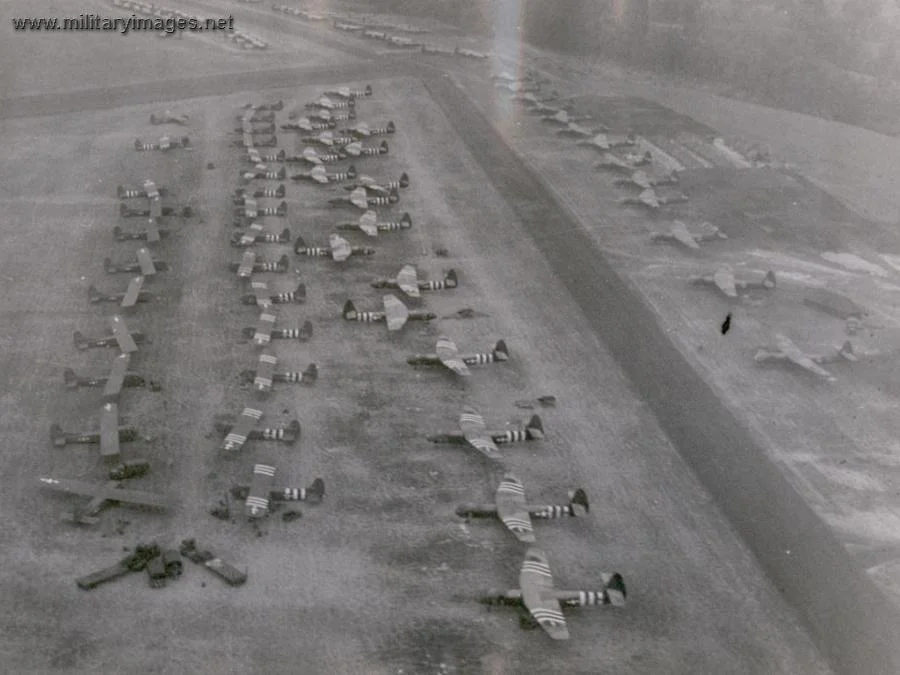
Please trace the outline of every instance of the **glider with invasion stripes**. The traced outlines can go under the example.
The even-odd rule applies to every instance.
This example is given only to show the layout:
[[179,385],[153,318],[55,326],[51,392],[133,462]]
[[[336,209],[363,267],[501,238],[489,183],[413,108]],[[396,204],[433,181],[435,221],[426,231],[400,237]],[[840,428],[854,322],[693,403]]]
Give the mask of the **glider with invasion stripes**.
[[352,256],[367,256],[375,254],[375,249],[364,247],[354,247],[344,238],[335,234],[329,235],[329,245],[327,248],[323,247],[312,247],[308,246],[303,238],[298,236],[294,244],[294,252],[298,255],[313,257],[331,257],[334,261],[341,262],[345,261]]
[[254,465],[252,481],[250,485],[237,485],[232,488],[231,493],[234,498],[245,501],[245,514],[250,520],[263,518],[269,514],[273,503],[301,501],[312,503],[320,503],[325,496],[325,485],[322,478],[316,478],[307,488],[275,488],[275,480],[276,469],[274,465],[269,463],[258,463]]
[[525,488],[521,481],[511,474],[505,474],[496,491],[494,505],[469,504],[460,505],[456,510],[457,516],[465,518],[493,518],[501,521],[506,528],[520,541],[527,543],[535,542],[532,519],[550,520],[566,517],[584,517],[589,511],[589,502],[585,491],[580,488],[569,492],[569,502],[563,505],[555,504],[528,504],[525,495]]
[[736,280],[733,270],[727,266],[721,266],[710,275],[695,277],[690,280],[690,284],[713,287],[730,300],[738,300],[741,293],[752,290],[761,290],[770,291],[776,289],[776,278],[774,272],[769,270],[760,281]]
[[570,636],[562,609],[566,607],[603,606],[621,607],[625,605],[627,593],[623,577],[617,573],[601,573],[602,588],[595,591],[575,591],[555,589],[547,555],[539,549],[532,547],[527,551],[520,570],[519,581],[520,588],[503,592],[491,591],[478,598],[480,603],[490,606],[512,606],[527,610],[528,614],[522,617],[520,624],[523,628],[542,627],[553,640],[568,640]]
[[393,294],[383,295],[383,311],[358,311],[351,300],[347,300],[342,310],[342,316],[345,320],[370,323],[375,322],[385,322],[389,331],[396,331],[402,329],[409,320],[424,321],[430,321],[436,319],[437,315],[432,312],[424,310],[415,310],[411,311],[398,299]]
[[418,367],[425,366],[441,366],[445,367],[454,373],[461,376],[467,376],[471,374],[469,366],[479,365],[496,362],[506,362],[509,358],[508,350],[505,340],[499,340],[490,352],[460,354],[454,342],[445,336],[440,336],[436,345],[436,352],[432,354],[418,354],[408,359],[407,364]]
[[[526,425],[520,428],[486,432],[496,445],[507,444],[529,441],[542,440],[545,434],[540,415],[534,414]],[[430,435],[426,438],[431,442],[439,444],[468,444],[468,440],[464,431]],[[469,412],[475,412],[470,407]]]
[[342,207],[351,206],[359,209],[365,211],[378,206],[392,206],[400,201],[399,191],[395,188],[390,189],[386,194],[377,194],[374,196],[369,196],[367,188],[362,187],[358,187],[353,189],[349,196],[345,197],[340,197],[329,200],[329,204],[334,207]]
[[111,334],[96,338],[85,338],[80,331],[75,331],[73,335],[73,341],[77,349],[82,350],[93,348],[117,346],[122,353],[132,353],[138,350],[137,344],[148,342],[145,334],[138,332],[130,332],[124,320],[119,316],[115,316],[110,319]]
[[318,369],[315,363],[310,364],[304,371],[276,371],[278,364],[278,359],[272,354],[264,352],[259,357],[258,365],[256,370],[249,369],[241,371],[240,377],[243,382],[250,384],[257,393],[265,394],[270,392],[274,383],[286,383],[312,385],[318,380]]
[[377,279],[370,283],[372,287],[378,289],[390,289],[399,290],[411,298],[419,298],[422,291],[437,291],[457,288],[458,280],[456,271],[452,268],[446,273],[443,279],[427,281],[419,281],[415,266],[407,264],[402,267],[394,279]]
[[828,381],[835,381],[837,377],[820,366],[823,364],[838,363],[844,361],[855,362],[859,360],[855,354],[850,341],[846,341],[842,346],[831,354],[821,355],[811,355],[804,352],[789,338],[782,334],[775,334],[775,347],[759,348],[754,357],[755,362],[760,364],[768,362],[790,362]]
[[701,232],[693,233],[683,221],[677,220],[672,223],[669,232],[659,232],[651,235],[651,241],[658,242],[675,242],[691,249],[699,249],[701,243],[718,239],[728,239],[727,235],[717,227],[711,223],[705,222],[700,225]]
[[299,420],[293,420],[286,426],[269,427],[258,429],[253,428],[259,418],[253,415],[262,415],[261,411],[246,408],[238,418],[236,424],[233,417],[228,415],[217,416],[215,427],[218,432],[226,435],[226,446],[230,442],[237,444],[231,449],[236,450],[240,449],[247,440],[280,442],[289,445],[294,445],[301,435],[301,428]]
[[336,228],[341,231],[361,231],[367,235],[373,237],[377,237],[379,232],[391,232],[409,229],[412,227],[412,220],[409,212],[404,212],[399,221],[387,221],[379,222],[375,211],[367,210],[356,222],[342,222],[337,224]]

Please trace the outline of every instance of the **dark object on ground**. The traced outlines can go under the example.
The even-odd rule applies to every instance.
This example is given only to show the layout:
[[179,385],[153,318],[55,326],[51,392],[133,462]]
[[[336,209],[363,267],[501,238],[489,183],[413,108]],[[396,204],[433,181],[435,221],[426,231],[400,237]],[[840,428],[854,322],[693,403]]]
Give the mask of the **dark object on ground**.
[[165,568],[166,576],[172,579],[179,577],[183,571],[183,565],[180,553],[174,549],[169,549],[162,553],[162,558]]
[[232,586],[238,586],[244,584],[247,579],[247,574],[236,569],[236,568],[217,557],[211,552],[198,549],[195,539],[187,539],[182,542],[180,553],[191,561],[204,566],[221,578],[227,583]]
[[146,568],[148,576],[148,585],[153,589],[163,588],[166,584],[167,574],[166,576],[165,564],[162,557],[158,555],[148,561]]
[[731,327],[732,316],[729,312],[721,326],[721,334],[723,335],[727,334]]
[[535,401],[536,402],[543,407],[555,407],[558,399],[552,395],[544,395],[532,400],[530,399],[524,399],[515,401],[514,405],[519,408],[524,409],[533,409]]
[[282,514],[282,518],[283,522],[291,522],[298,519],[302,517],[302,512],[298,510],[290,510]]
[[434,254],[439,257],[448,257],[449,253],[447,249],[444,248],[434,249]]
[[206,166],[207,170],[211,170],[215,169],[215,164],[212,162],[208,162]]
[[115,565],[77,579],[76,584],[84,590],[90,590],[106,582],[113,580],[130,573],[142,571],[153,558],[159,556],[160,552],[159,546],[154,543],[147,545],[138,545],[133,553],[121,560]]

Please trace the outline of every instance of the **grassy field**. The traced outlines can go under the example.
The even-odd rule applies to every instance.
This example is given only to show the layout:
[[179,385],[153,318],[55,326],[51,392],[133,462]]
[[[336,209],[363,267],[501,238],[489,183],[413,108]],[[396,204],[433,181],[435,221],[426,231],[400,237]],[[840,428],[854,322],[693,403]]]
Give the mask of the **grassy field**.
[[[898,588],[894,560],[898,548],[895,510],[900,468],[891,454],[896,445],[894,362],[900,319],[897,310],[896,234],[890,226],[867,221],[798,174],[770,167],[739,169],[715,152],[712,131],[661,107],[634,98],[597,98],[570,87],[563,95],[575,94],[576,112],[587,112],[619,132],[638,132],[655,147],[680,157],[701,157],[701,161],[682,173],[677,190],[687,194],[690,201],[650,213],[621,206],[617,201],[631,193],[613,185],[616,176],[591,169],[601,153],[560,141],[547,125],[498,99],[474,79],[465,81],[506,130],[508,136],[587,224],[613,261],[639,286],[681,348],[768,443],[773,458],[785,467],[788,476],[876,578],[892,591]],[[776,332],[785,333],[810,354],[828,354],[850,338],[861,362],[830,367],[840,380],[830,385],[789,369],[760,368],[752,361],[756,348],[769,344]],[[773,269],[779,288],[769,296],[752,295],[735,306],[714,293],[690,286],[689,278],[710,273],[727,263],[740,278],[756,279]],[[865,329],[850,337],[843,322],[802,304],[812,289],[825,287],[854,299],[869,311]],[[719,226],[730,238],[704,245],[698,252],[650,242],[651,233],[667,230],[676,218],[695,225],[707,220]],[[719,329],[727,313],[733,313],[732,330],[723,338]]]
[[[408,233],[378,237],[375,256],[343,263],[293,257],[290,274],[269,276],[274,290],[290,290],[301,278],[309,287],[306,304],[283,307],[281,325],[297,327],[308,318],[316,328],[310,343],[279,341],[273,346],[284,367],[297,371],[317,362],[321,377],[313,388],[282,385],[263,405],[266,426],[300,419],[304,437],[295,447],[251,442],[237,458],[225,458],[211,424],[218,413],[236,414],[254,397],[238,380],[240,370],[254,367],[257,351],[239,335],[258,315],[238,302],[240,287],[226,265],[241,253],[228,245],[233,220],[230,196],[244,163],[230,133],[245,96],[187,102],[178,109],[191,115],[192,152],[135,153],[132,138],[159,133],[146,123],[151,107],[4,123],[11,145],[4,158],[3,326],[7,489],[0,498],[6,573],[3,654],[14,672],[180,672],[513,673],[541,661],[543,672],[575,673],[624,668],[631,672],[827,673],[792,616],[659,430],[500,198],[435,105],[416,81],[396,79],[360,105],[361,117],[373,124],[397,122],[389,156],[358,161],[357,169],[385,180],[409,171],[413,183],[387,218],[409,210],[415,225]],[[46,431],[52,420],[73,431],[91,427],[99,411],[98,393],[63,389],[62,368],[103,372],[114,350],[75,351],[71,333],[100,334],[109,311],[87,304],[87,284],[115,291],[124,280],[102,272],[102,258],[128,259],[137,247],[111,238],[118,219],[115,186],[150,177],[175,191],[167,203],[193,206],[195,217],[169,221],[175,233],[158,248],[172,268],[153,284],[168,301],[141,306],[129,323],[152,338],[133,361],[133,368],[162,382],[163,392],[127,391],[121,412],[142,434],[125,452],[152,460],[153,471],[140,487],[172,493],[179,503],[169,516],[112,508],[96,529],[74,529],[56,520],[69,501],[37,491],[36,475],[101,479],[96,446],[51,447]],[[472,600],[482,588],[515,586],[524,549],[495,522],[461,523],[452,512],[461,501],[490,501],[499,474],[508,468],[521,477],[534,501],[561,501],[567,489],[584,486],[593,502],[589,518],[536,526],[560,586],[594,588],[601,571],[621,571],[629,584],[631,605],[622,612],[583,610],[569,614],[574,641],[563,647],[519,628],[513,611],[488,612]],[[121,558],[124,547],[154,538],[170,546],[191,535],[249,573],[247,585],[233,590],[188,562],[182,579],[154,592],[138,574],[85,594],[73,578]],[[375,276],[391,276],[407,261],[434,279],[453,266],[462,280],[457,291],[429,294],[421,304],[444,318],[468,307],[484,316],[409,325],[400,335],[388,335],[384,327],[344,322],[339,309],[349,296],[365,309],[378,308],[380,294],[367,286]],[[242,516],[223,523],[207,513],[232,482],[248,480],[253,463],[265,457],[278,463],[278,484],[302,486],[321,475],[329,487],[325,502],[291,524],[273,516],[260,537]],[[513,400],[555,394],[560,405],[542,412],[548,436],[544,442],[511,447],[501,468],[461,448],[433,446],[423,436],[454,429],[462,404],[476,404],[492,426],[518,425],[529,413],[513,406]],[[404,363],[410,353],[430,351],[440,332],[454,338],[461,350],[483,351],[501,336],[510,342],[511,363],[482,367],[463,385],[441,372],[415,371]],[[288,185],[288,218],[265,221],[271,230],[287,226],[314,245],[326,241],[340,215],[326,204],[341,189]],[[318,90],[300,88],[271,95],[310,101]],[[265,245],[266,258],[290,251],[290,246]],[[296,139],[282,133],[280,146],[293,151]]]

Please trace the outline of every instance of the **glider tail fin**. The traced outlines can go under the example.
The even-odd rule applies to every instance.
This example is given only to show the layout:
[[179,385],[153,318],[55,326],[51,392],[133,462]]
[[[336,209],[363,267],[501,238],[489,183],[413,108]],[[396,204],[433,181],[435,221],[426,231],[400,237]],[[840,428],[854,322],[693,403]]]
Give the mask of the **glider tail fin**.
[[584,489],[579,488],[569,493],[569,501],[570,513],[573,517],[577,517],[585,515],[589,513],[590,507],[587,495]]
[[493,355],[497,361],[507,361],[509,358],[508,348],[505,340],[501,339],[496,344],[493,351]]
[[532,417],[525,428],[527,436],[530,440],[539,440],[544,438],[544,430],[542,421],[539,415],[535,414]]

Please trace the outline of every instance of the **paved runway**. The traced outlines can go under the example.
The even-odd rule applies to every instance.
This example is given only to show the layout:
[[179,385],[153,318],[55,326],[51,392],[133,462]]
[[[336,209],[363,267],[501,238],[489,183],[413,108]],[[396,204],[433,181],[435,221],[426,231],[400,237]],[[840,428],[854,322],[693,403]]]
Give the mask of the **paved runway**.
[[478,161],[489,171],[499,192],[506,198],[634,386],[653,411],[667,435],[700,478],[786,599],[803,613],[817,645],[840,673],[900,673],[900,613],[871,581],[857,570],[847,552],[751,437],[667,337],[637,290],[617,275],[584,229],[564,210],[538,176],[527,167],[451,79],[430,77],[425,83],[433,97],[443,107]]

